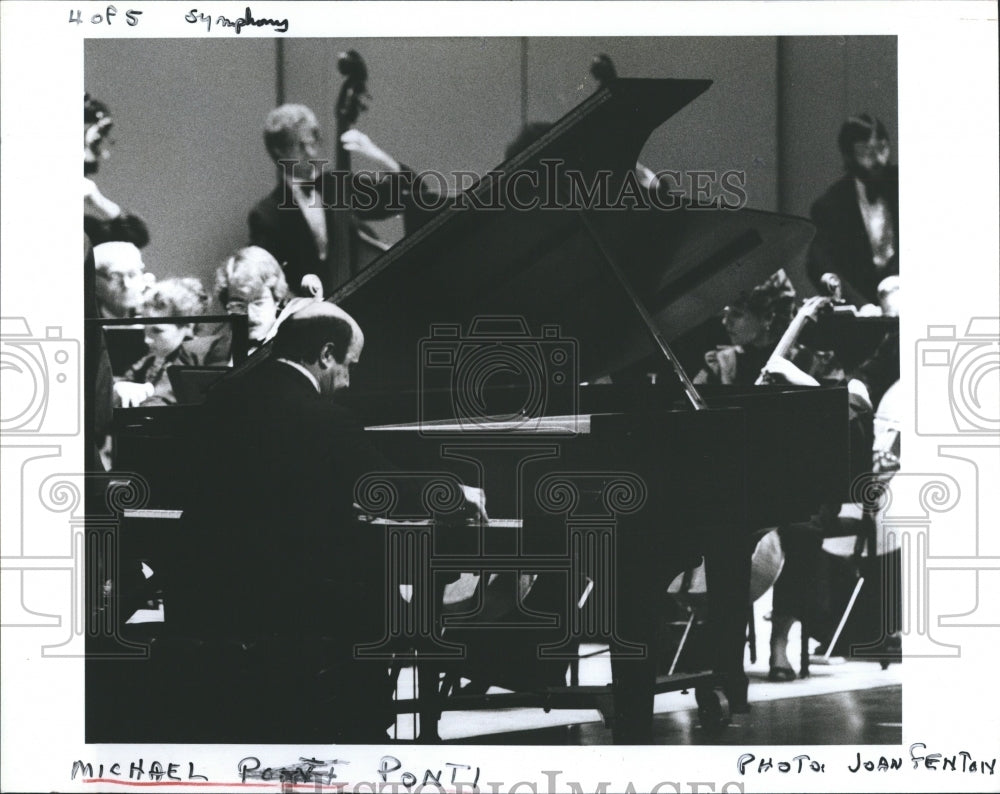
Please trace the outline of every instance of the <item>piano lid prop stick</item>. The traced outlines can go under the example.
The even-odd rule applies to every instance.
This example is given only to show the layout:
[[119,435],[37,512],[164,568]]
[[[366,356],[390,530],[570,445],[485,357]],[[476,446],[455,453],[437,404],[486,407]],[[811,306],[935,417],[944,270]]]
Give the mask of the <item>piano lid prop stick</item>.
[[695,410],[706,410],[708,405],[684,370],[678,359],[661,333],[625,275],[603,243],[599,235],[593,227],[584,210],[580,209],[579,215],[587,232],[597,247],[602,257],[623,288],[626,294],[638,312],[654,341],[666,358],[683,388],[688,399]]

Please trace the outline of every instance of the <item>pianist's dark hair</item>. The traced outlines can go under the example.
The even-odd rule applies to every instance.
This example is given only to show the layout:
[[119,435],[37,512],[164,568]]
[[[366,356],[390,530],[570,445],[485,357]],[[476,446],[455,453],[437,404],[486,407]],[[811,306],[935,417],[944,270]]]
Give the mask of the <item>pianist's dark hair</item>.
[[320,352],[325,344],[330,343],[334,344],[334,356],[338,363],[343,363],[353,337],[353,332],[350,324],[342,318],[334,316],[317,316],[297,319],[293,314],[281,324],[275,337],[272,352],[277,357],[304,363],[313,363],[319,360]]

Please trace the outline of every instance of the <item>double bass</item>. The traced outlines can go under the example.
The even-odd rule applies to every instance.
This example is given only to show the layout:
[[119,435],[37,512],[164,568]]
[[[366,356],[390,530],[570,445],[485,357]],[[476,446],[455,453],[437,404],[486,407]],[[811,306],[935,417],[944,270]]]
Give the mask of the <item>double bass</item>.
[[328,282],[332,285],[343,285],[389,248],[360,224],[352,209],[352,180],[351,155],[342,142],[342,136],[355,125],[362,111],[367,110],[367,66],[357,51],[349,50],[338,55],[337,68],[344,79],[339,90],[335,111],[336,146],[335,151],[335,172],[337,176],[339,197],[338,205],[333,214],[331,258],[328,264]]

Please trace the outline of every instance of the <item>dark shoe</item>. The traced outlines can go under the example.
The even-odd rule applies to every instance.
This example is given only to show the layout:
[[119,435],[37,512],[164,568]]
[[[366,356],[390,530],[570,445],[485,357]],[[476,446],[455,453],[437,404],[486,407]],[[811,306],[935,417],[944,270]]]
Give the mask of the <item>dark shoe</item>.
[[796,679],[796,674],[794,670],[788,667],[779,667],[771,666],[768,676],[768,681],[773,682],[788,682]]

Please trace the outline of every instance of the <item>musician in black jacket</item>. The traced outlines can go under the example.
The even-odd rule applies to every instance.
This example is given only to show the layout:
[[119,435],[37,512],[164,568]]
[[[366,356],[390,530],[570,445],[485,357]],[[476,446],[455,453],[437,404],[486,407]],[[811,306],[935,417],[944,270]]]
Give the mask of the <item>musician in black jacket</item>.
[[[334,208],[344,193],[344,181],[348,175],[335,175],[320,155],[321,136],[316,116],[310,108],[297,104],[286,104],[272,110],[265,122],[264,141],[269,155],[281,172],[275,189],[255,205],[248,216],[250,244],[265,248],[282,264],[289,287],[297,294],[310,295],[309,281],[303,286],[303,277],[311,274],[317,277],[328,296],[337,286],[329,271],[333,253]],[[359,174],[352,184],[356,187],[351,209],[352,225],[359,226],[358,219],[379,220],[402,211],[406,180],[390,176],[403,171],[403,167],[359,129],[349,129],[342,134],[340,143],[346,151],[366,156],[376,164],[377,180]]]
[[838,143],[846,173],[812,206],[811,215],[818,231],[809,251],[807,269],[813,283],[820,290],[823,274],[836,273],[843,282],[845,299],[859,306],[878,303],[878,285],[885,277],[899,273],[899,189],[897,168],[889,163],[891,149],[887,131],[882,122],[865,113],[847,119],[839,132]]
[[[381,531],[357,521],[354,491],[359,479],[370,473],[394,471],[349,410],[330,398],[350,384],[350,368],[361,356],[365,336],[354,320],[333,304],[313,301],[281,323],[268,360],[212,389],[194,459],[197,468],[185,518],[190,528],[190,547],[170,619],[183,634],[211,638],[230,636],[251,649],[247,667],[260,667],[258,686],[269,687],[272,702],[286,692],[287,730],[281,740],[383,741],[390,716],[391,683],[385,662],[353,658],[354,644],[380,641],[385,627],[386,583]],[[485,498],[481,489],[462,486],[469,511],[485,515]],[[400,500],[407,498],[405,478],[400,486]]]

